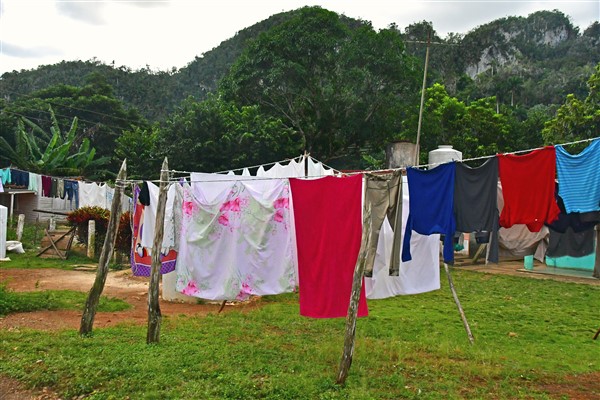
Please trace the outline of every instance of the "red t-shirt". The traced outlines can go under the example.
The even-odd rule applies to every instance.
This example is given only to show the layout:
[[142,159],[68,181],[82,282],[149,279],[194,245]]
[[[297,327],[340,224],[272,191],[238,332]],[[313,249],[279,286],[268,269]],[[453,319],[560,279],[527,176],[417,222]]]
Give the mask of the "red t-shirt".
[[500,215],[500,226],[508,228],[516,224],[526,224],[531,233],[540,231],[544,224],[553,222],[558,216],[560,211],[555,198],[556,158],[554,146],[548,146],[524,155],[498,154],[499,162],[499,175],[502,186],[504,205]]

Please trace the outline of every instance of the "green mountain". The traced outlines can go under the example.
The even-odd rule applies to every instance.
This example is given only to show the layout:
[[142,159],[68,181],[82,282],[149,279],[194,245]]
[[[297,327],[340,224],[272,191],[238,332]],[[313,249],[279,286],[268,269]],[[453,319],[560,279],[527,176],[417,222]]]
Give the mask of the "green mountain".
[[[509,17],[496,20],[463,34],[451,34],[445,39],[439,38],[431,24],[425,21],[411,25],[400,32],[406,42],[406,50],[423,64],[428,30],[433,31],[430,53],[429,84],[440,82],[446,86],[449,93],[467,101],[494,95],[502,103],[531,107],[537,104],[561,104],[569,93],[584,96],[586,92],[585,81],[592,74],[594,65],[600,62],[600,24],[596,22],[581,33],[573,26],[568,17],[558,11],[540,11],[526,17]],[[95,72],[104,76],[107,84],[113,86],[115,96],[129,108],[134,108],[150,121],[163,121],[188,95],[203,100],[207,93],[215,91],[219,82],[249,42],[270,29],[292,18],[299,10],[274,15],[250,27],[241,30],[233,37],[224,41],[217,47],[197,57],[182,69],[165,72],[154,72],[149,69],[134,70],[104,64],[96,60],[80,61],[65,61],[31,70],[15,71],[3,74],[0,79],[0,93],[6,103],[57,84],[83,86],[88,75]],[[368,22],[343,17],[348,26],[357,27]]]

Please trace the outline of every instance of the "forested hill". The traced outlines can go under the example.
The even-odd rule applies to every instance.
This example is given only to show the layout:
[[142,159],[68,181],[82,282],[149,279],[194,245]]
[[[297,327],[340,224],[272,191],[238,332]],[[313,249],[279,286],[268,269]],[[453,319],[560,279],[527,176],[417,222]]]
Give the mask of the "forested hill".
[[[128,105],[136,108],[143,115],[151,121],[161,121],[184,99],[191,95],[199,100],[204,99],[208,93],[216,90],[218,81],[224,76],[250,40],[257,38],[260,34],[294,17],[300,10],[296,10],[273,15],[269,18],[237,32],[235,36],[222,42],[219,46],[197,57],[186,66],[178,70],[166,71],[153,71],[149,68],[134,70],[124,66],[105,65],[97,60],[79,61],[63,61],[57,64],[47,65],[31,70],[15,71],[3,74],[0,80],[0,90],[3,98],[13,99],[59,84],[82,86],[86,84],[86,77],[93,72],[99,73],[106,78],[106,83],[113,87],[115,95]],[[350,27],[356,27],[364,22],[341,16],[342,20]]]
[[[556,104],[562,102],[566,94],[571,93],[582,96],[588,91],[584,82],[600,59],[600,24],[596,22],[588,27],[581,33],[573,26],[568,17],[557,11],[540,11],[526,17],[510,17],[496,20],[477,28],[463,36],[452,35],[444,40],[433,38],[442,45],[432,45],[431,52],[432,69],[438,81],[443,81],[450,92],[464,98],[478,98],[496,95],[503,103],[517,103],[528,108],[537,104]],[[424,41],[424,27],[416,24],[407,29],[408,36],[412,38],[411,29],[421,34],[420,38]],[[412,45],[412,53],[416,55],[418,51]]]
[[[435,26],[423,21],[398,30],[407,44],[406,50],[423,63],[426,46],[422,42],[426,40],[428,31],[433,30],[429,72],[430,83],[436,81],[445,84],[449,93],[467,101],[488,96],[497,96],[499,102],[517,104],[529,107],[538,104],[560,104],[568,93],[586,95],[585,80],[592,74],[594,65],[600,61],[600,24],[596,22],[581,33],[573,26],[568,17],[558,11],[541,11],[526,17],[509,17],[493,21],[465,34],[451,34],[446,38],[440,38],[435,32]],[[217,88],[217,84],[251,40],[292,18],[299,10],[274,15],[250,27],[240,30],[234,37],[224,41],[217,47],[192,60],[188,65],[178,70],[157,72],[147,68],[135,71],[123,66],[106,65],[96,60],[82,61],[67,61],[30,70],[2,74],[0,91],[4,99],[11,100],[57,84],[83,86],[89,73],[99,72],[113,88],[116,97],[151,121],[162,121],[185,97],[192,96],[200,100]],[[358,27],[369,22],[343,17],[344,23],[351,27]]]

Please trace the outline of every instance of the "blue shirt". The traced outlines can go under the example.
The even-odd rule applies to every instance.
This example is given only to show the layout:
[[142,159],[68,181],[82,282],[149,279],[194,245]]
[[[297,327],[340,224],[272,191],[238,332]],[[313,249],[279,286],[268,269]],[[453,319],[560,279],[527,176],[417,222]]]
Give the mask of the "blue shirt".
[[577,212],[582,213],[596,211],[600,211],[600,139],[596,139],[586,148],[580,153],[576,155],[571,155],[560,145],[555,146],[556,154],[556,166],[558,179],[559,195],[562,199],[567,213]]
[[443,252],[444,262],[450,264],[454,263],[454,245],[453,240],[456,224],[453,212],[454,204],[454,186],[456,166],[455,162],[450,162],[436,167],[430,170],[421,170],[411,167],[407,171],[409,190],[409,214],[405,231],[402,253],[402,261],[406,262],[412,259],[410,252],[410,242],[412,230],[424,235],[439,233],[445,235]]

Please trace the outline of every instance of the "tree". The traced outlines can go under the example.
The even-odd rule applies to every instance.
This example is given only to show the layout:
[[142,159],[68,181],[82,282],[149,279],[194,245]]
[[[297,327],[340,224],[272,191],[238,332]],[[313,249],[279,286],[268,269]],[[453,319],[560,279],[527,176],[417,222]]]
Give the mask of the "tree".
[[128,168],[128,174],[131,179],[149,179],[159,177],[162,156],[158,143],[160,136],[160,125],[157,123],[149,128],[136,127],[131,130],[126,130],[116,141],[115,155],[117,159],[127,160]]
[[[76,134],[78,123],[76,116],[73,120],[68,131],[64,133],[60,130],[59,124],[52,109],[48,108],[52,121],[49,134],[38,125],[26,118],[22,118],[18,124],[18,128],[15,134],[15,145],[11,146],[4,138],[0,137],[0,148],[2,152],[0,158],[3,158],[22,170],[51,175],[73,176],[98,173],[98,168],[110,161],[107,157],[95,159],[96,150],[91,148],[89,139],[85,138],[81,140]],[[80,141],[79,147],[74,143]],[[31,129],[26,131],[26,126]]]
[[[2,135],[11,146],[15,146],[13,133],[17,130],[18,122],[22,116],[35,123],[44,131],[48,132],[54,123],[53,118],[57,119],[58,125],[64,126],[77,117],[78,121],[79,133],[75,145],[79,145],[84,138],[88,138],[91,146],[95,148],[99,157],[107,157],[112,160],[112,164],[107,165],[107,169],[114,174],[120,164],[120,160],[113,160],[116,139],[127,129],[131,130],[136,126],[144,127],[146,123],[139,115],[135,109],[127,109],[122,101],[114,97],[112,87],[106,81],[106,77],[96,72],[87,76],[85,85],[79,87],[61,84],[52,86],[33,93],[29,96],[4,102],[0,119],[0,129]],[[54,111],[54,118],[48,110],[50,105]]]
[[565,102],[558,110],[555,117],[546,123],[542,133],[544,140],[546,144],[555,144],[591,138],[596,137],[600,131],[600,62],[595,66],[595,71],[590,77],[587,83],[589,91],[588,95],[584,101],[579,100],[574,94],[569,94]]
[[413,59],[406,55],[399,33],[393,29],[386,29],[377,33],[367,22],[351,29],[334,13],[316,7],[300,9],[297,16],[262,34],[250,44],[231,69],[229,74],[221,83],[220,88],[225,98],[244,106],[258,105],[262,111],[282,120],[286,125],[299,133],[304,147],[316,157],[326,160],[344,154],[349,147],[359,147],[368,142],[381,143],[389,139],[398,131],[407,104],[414,98],[418,85]]
[[179,109],[169,119],[159,134],[159,147],[170,160],[170,165],[175,169],[190,171],[202,171],[209,172],[249,166],[294,157],[300,154],[302,148],[297,134],[291,129],[286,127],[279,119],[261,114],[258,106],[238,106],[231,102],[227,102],[211,94],[204,102],[198,102],[191,97],[184,101]]
[[[499,151],[513,150],[510,140],[510,125],[507,116],[495,112],[496,102],[494,97],[480,99],[468,105],[449,95],[442,84],[435,84],[426,90],[426,101],[424,106],[420,158],[420,162],[425,162],[429,151],[436,149],[438,145],[445,144],[453,145],[457,150],[462,151],[464,158],[468,158],[493,154]],[[415,107],[415,111],[405,123],[407,129],[401,133],[399,138],[410,140],[416,128],[418,111]]]

